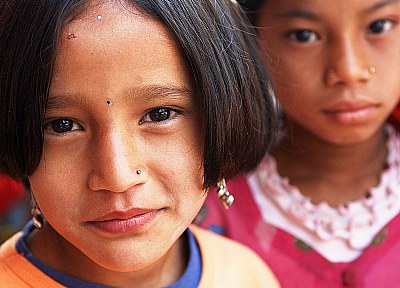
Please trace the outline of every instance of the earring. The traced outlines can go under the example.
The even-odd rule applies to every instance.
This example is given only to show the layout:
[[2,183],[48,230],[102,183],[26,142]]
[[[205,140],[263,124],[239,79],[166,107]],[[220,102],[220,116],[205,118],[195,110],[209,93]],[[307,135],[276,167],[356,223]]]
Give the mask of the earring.
[[376,72],[376,68],[372,66],[371,65],[368,69],[368,70],[370,74],[374,74]]
[[230,205],[231,207],[234,201],[234,196],[230,194],[227,188],[226,182],[224,178],[222,180],[217,183],[217,189],[218,187],[217,194],[221,202],[226,209],[229,209]]
[[43,227],[43,223],[44,221],[42,213],[40,209],[32,192],[31,193],[31,197],[32,195],[31,202],[32,206],[31,211],[33,224],[37,229],[41,229]]

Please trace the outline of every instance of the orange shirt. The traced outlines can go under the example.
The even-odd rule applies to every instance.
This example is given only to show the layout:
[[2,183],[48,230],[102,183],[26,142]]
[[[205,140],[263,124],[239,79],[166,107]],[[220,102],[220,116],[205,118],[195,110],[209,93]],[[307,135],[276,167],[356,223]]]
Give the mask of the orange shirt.
[[[279,285],[273,274],[260,258],[248,248],[230,240],[192,225],[190,228],[194,235],[199,245],[202,261],[203,269],[200,281],[199,288],[226,287],[256,287],[277,288]],[[22,232],[19,232],[11,238],[0,247],[0,282],[2,287],[25,288],[29,287],[54,288],[64,287],[53,280],[34,266],[25,258],[17,253],[15,245]]]

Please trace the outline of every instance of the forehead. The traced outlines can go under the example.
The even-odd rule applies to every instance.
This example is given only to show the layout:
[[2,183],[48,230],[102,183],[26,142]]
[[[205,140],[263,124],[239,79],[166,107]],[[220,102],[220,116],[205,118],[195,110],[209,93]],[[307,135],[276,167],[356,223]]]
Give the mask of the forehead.
[[[120,34],[133,35],[136,30],[143,34],[143,30],[157,30],[160,32],[153,36],[158,37],[163,33],[165,42],[171,42],[171,34],[167,27],[161,22],[145,14],[132,5],[123,1],[91,1],[85,9],[65,25],[62,32],[64,34],[62,38],[64,44],[78,42],[76,41],[64,41],[66,40],[77,39],[83,43],[86,39],[91,41],[98,40],[98,44],[103,43],[108,44],[114,35]],[[78,34],[83,37],[78,37]]]
[[364,17],[382,8],[390,6],[399,8],[400,0],[266,0],[259,16],[262,17],[268,15],[271,17],[282,19],[298,18],[307,18],[311,19],[322,18],[332,16],[340,17],[345,15],[349,15],[359,17]]
[[[85,85],[90,78],[99,82],[91,74],[104,78],[108,76],[108,83],[120,82],[119,77],[129,77],[133,85],[145,84],[144,79],[149,82],[162,81],[155,76],[154,71],[174,72],[179,77],[167,77],[163,82],[174,81],[179,78],[186,82],[188,70],[183,69],[186,65],[179,43],[165,24],[140,12],[136,8],[124,5],[117,1],[108,1],[98,4],[92,4],[63,28],[61,34],[61,44],[57,57],[55,71],[53,76],[51,90],[64,89],[67,82],[69,90],[79,78],[75,76],[80,72],[85,79],[81,80]],[[74,90],[82,87],[76,83]]]
[[[163,22],[145,15],[134,7],[124,5],[119,1],[106,1],[99,4],[91,3],[86,9],[64,27],[61,32],[61,43],[59,52],[57,56],[56,75],[58,67],[62,66],[64,73],[75,73],[77,66],[87,69],[92,66],[106,68],[108,72],[113,72],[113,69],[123,69],[115,66],[116,63],[129,61],[135,64],[141,62],[157,65],[162,61],[162,67],[173,66],[186,66],[179,42]],[[74,61],[79,63],[71,65]],[[133,65],[127,65],[129,69]]]

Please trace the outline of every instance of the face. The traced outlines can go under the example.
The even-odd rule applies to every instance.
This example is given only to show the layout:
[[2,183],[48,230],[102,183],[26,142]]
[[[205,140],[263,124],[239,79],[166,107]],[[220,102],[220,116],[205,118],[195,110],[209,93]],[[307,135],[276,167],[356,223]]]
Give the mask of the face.
[[[29,179],[38,203],[48,222],[59,235],[58,242],[72,255],[76,255],[75,247],[94,264],[116,271],[133,271],[148,267],[165,255],[191,222],[203,203],[202,132],[201,121],[187,68],[178,44],[165,26],[133,9],[124,7],[117,1],[106,1],[100,5],[92,5],[84,13],[64,27],[61,37],[61,46],[57,57],[44,124],[45,130],[44,153],[38,168]],[[38,233],[47,233],[45,229]]]
[[289,118],[301,128],[324,141],[336,144],[355,144],[364,141],[376,133],[391,112],[400,97],[400,20],[400,0],[305,0],[299,1],[269,0],[258,17],[259,34],[266,50],[266,61],[270,65],[277,97]]

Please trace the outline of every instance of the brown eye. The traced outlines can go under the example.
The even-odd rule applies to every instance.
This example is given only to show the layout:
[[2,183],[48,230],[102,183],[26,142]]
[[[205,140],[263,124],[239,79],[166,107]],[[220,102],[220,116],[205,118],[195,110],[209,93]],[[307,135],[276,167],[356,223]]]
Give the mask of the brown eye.
[[288,33],[289,38],[297,42],[304,43],[308,43],[313,42],[319,39],[318,35],[313,31],[309,30],[296,30]]
[[50,131],[53,133],[57,133],[61,134],[62,133],[66,133],[74,130],[81,129],[79,125],[74,121],[70,119],[60,118],[61,119],[56,119],[49,122],[44,126],[45,129]]
[[172,109],[164,107],[160,107],[155,109],[154,109],[149,112],[141,119],[140,123],[149,122],[160,122],[167,121],[177,113],[179,112],[175,111]]
[[159,109],[152,110],[149,114],[150,119],[155,122],[163,121],[167,120],[170,116],[171,112],[169,109],[165,108],[157,108]]
[[368,28],[369,33],[376,34],[382,34],[387,32],[391,30],[393,26],[393,22],[389,20],[384,19],[380,19],[372,23]]
[[59,133],[63,133],[71,131],[73,127],[73,121],[66,119],[57,119],[59,120],[52,121],[52,127],[54,132]]

